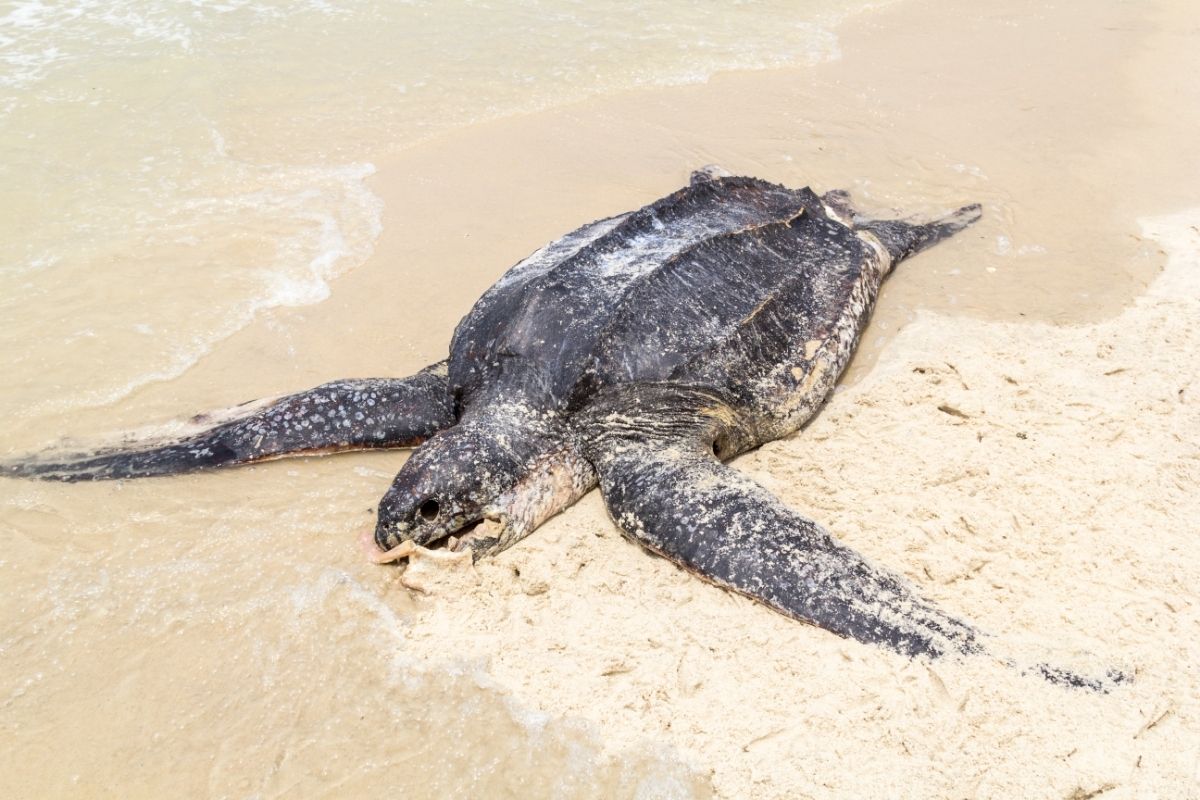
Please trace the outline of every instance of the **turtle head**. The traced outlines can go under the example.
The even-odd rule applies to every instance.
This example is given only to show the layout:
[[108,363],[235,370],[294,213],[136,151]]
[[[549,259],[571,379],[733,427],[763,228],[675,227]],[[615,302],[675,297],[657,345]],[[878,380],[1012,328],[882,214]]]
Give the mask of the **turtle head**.
[[521,479],[525,459],[504,443],[513,440],[496,429],[495,423],[462,423],[437,434],[416,450],[403,466],[380,503],[374,537],[375,546],[389,552],[407,541],[425,547],[444,545],[456,551],[471,546],[476,552],[492,549],[500,535],[496,523],[502,521],[492,513],[492,525],[482,525],[498,498]]

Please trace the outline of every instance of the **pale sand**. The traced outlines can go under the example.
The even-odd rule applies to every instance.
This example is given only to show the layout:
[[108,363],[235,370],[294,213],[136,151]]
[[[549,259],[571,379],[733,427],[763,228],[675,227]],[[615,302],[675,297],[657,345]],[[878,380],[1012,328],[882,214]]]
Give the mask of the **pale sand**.
[[1105,696],[1056,687],[987,659],[913,661],[792,622],[756,604],[708,585],[619,537],[595,492],[521,545],[469,574],[442,574],[405,635],[405,650],[485,670],[523,706],[591,720],[612,752],[666,744],[711,778],[720,797],[1089,797],[1196,797],[1200,765],[1200,561],[1194,556],[1200,492],[1200,210],[1144,222],[1145,234],[1170,249],[1169,267],[1146,294],[1114,320],[1079,326],[984,322],[925,313],[893,340],[868,378],[838,395],[803,433],[740,458],[735,464],[871,558],[901,571],[928,596],[995,635],[995,647],[1028,663],[1042,657],[1087,671],[1116,666],[1133,674],[1133,683]]

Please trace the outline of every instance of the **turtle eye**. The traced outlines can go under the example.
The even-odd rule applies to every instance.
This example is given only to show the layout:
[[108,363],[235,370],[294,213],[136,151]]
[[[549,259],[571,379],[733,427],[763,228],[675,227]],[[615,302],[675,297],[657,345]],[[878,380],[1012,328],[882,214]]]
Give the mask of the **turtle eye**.
[[436,519],[440,512],[440,505],[436,499],[431,498],[424,501],[418,508],[418,513],[425,521],[430,522]]

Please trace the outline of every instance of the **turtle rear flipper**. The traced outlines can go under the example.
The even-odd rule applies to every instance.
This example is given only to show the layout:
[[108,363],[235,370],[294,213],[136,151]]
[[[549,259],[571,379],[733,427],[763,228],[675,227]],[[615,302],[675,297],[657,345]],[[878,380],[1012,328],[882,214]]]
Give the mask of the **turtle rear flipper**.
[[889,254],[893,266],[903,260],[965,229],[979,220],[982,215],[982,208],[978,203],[964,206],[949,214],[933,220],[905,219],[875,219],[861,214],[856,207],[849,192],[839,189],[826,192],[820,199],[827,212],[855,230],[868,232],[874,236]]
[[[983,633],[922,598],[904,578],[874,565],[812,521],[790,509],[756,482],[721,462],[720,456],[741,451],[736,411],[703,394],[680,389],[678,402],[661,391],[648,403],[626,394],[625,403],[612,402],[594,415],[587,446],[611,517],[630,539],[708,580],[762,603],[789,616],[859,642],[880,645],[906,656],[991,655]],[[1104,692],[1124,679],[1116,672],[1098,680],[1040,663],[1026,670],[1054,683]]]
[[175,474],[291,456],[312,455],[341,451],[414,446],[454,422],[453,402],[448,391],[444,361],[405,379],[361,379],[330,382],[304,392],[249,402],[226,410],[198,415],[187,424],[187,429],[174,435],[127,438],[117,446],[82,452],[52,450],[30,458],[0,463],[0,474],[63,481],[116,479]]
[[896,220],[876,220],[857,218],[853,222],[856,230],[869,232],[875,236],[889,253],[893,265],[965,229],[980,219],[982,215],[982,207],[978,204],[971,204],[943,217],[927,222]]

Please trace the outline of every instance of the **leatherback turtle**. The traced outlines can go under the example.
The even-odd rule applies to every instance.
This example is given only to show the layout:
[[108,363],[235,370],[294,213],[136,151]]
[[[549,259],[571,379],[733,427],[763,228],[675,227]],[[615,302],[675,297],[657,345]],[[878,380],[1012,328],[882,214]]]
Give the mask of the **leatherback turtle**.
[[[985,653],[982,634],[923,599],[903,579],[870,563],[725,462],[746,451],[796,431],[820,409],[852,355],[884,279],[900,261],[972,224],[982,213],[974,204],[929,223],[862,218],[843,191],[819,195],[708,168],[695,172],[689,185],[638,210],[591,222],[547,245],[511,268],[478,301],[454,331],[448,358],[408,378],[347,380],[197,418],[202,430],[171,442],[127,443],[122,448],[65,456],[52,454],[7,465],[12,474],[71,480],[163,475],[289,456],[373,448],[417,447],[379,504],[374,540],[380,562],[438,546],[480,558],[509,548],[598,484],[612,519],[629,538],[700,576],[805,622],[909,656]],[[1050,680],[1102,689],[1108,682],[1040,665],[1036,669]]]

